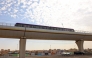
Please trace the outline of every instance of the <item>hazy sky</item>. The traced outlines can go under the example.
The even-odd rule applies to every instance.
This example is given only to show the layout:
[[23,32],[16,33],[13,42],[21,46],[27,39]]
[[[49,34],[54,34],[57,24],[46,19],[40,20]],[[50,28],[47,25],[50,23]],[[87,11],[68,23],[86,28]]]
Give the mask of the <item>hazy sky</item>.
[[[35,24],[51,26],[63,27],[63,26],[67,28],[72,28],[76,30],[87,31],[92,31],[92,25],[91,27],[92,23],[92,0],[0,0],[0,22],[12,23],[13,24],[17,22],[19,22],[31,24]],[[77,48],[77,47],[74,41],[51,41],[45,40],[47,41],[41,40],[27,40],[27,45],[26,49],[32,50],[35,49],[49,49],[51,44],[51,48],[55,49],[56,48],[65,49],[63,48],[67,49],[72,48]],[[3,49],[7,49],[9,48],[13,50],[16,49],[18,49],[19,40],[17,39],[7,39],[1,38],[0,41],[0,49],[5,48]],[[91,42],[85,42],[85,46],[83,47],[88,48],[92,48],[90,45],[91,44],[92,44]]]

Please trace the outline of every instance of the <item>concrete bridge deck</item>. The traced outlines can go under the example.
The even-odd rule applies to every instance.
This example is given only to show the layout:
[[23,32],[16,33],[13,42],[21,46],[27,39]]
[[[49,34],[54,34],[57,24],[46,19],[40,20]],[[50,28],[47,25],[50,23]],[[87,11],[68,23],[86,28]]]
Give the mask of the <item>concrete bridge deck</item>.
[[0,26],[0,37],[3,38],[19,38],[24,36],[24,32],[25,33],[25,37],[28,39],[37,39],[50,40],[84,40],[91,41],[92,39],[92,33],[88,33],[74,32],[62,31],[54,30],[40,29],[30,28],[26,28],[26,29],[25,31],[25,27],[21,27],[9,26]]

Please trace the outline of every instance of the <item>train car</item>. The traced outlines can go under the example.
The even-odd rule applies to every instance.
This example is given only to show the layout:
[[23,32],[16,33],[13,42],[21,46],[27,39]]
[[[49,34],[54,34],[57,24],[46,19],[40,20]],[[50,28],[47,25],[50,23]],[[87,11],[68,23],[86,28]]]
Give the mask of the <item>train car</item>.
[[63,31],[67,31],[74,32],[74,29],[66,28],[55,27],[47,26],[38,25],[30,24],[18,23],[16,23],[15,26],[17,27],[21,27],[34,28],[43,29],[56,30]]

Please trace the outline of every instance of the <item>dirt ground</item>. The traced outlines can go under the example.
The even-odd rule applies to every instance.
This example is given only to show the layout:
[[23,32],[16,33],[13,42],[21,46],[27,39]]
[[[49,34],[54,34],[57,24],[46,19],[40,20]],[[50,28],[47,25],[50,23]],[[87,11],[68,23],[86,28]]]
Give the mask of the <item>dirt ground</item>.
[[92,58],[92,56],[89,56],[85,55],[87,56],[81,55],[83,56],[38,56],[26,57],[27,58]]
[[[24,57],[27,58],[92,58],[92,55],[83,55],[79,56],[78,55],[74,56],[34,56]],[[9,56],[11,57],[0,57],[1,58],[20,58],[18,57],[13,57]]]

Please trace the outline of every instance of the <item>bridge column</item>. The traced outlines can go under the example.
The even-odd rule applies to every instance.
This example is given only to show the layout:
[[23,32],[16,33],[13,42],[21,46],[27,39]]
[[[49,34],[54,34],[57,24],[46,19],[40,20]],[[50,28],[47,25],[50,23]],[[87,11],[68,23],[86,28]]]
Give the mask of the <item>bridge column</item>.
[[83,43],[85,42],[82,40],[76,40],[76,43],[78,47],[78,49],[80,52],[84,52]]
[[20,45],[19,50],[20,48],[19,53],[19,58],[25,58],[25,54],[26,44],[26,38],[22,37],[24,38],[20,38]]

